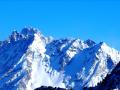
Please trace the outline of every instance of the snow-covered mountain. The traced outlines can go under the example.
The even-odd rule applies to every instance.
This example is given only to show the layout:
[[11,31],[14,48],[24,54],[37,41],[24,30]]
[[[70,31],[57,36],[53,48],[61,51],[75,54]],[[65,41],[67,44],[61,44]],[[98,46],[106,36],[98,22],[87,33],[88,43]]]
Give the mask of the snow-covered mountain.
[[72,88],[76,90],[82,90],[84,86],[85,87],[93,87],[97,86],[98,83],[102,82],[105,77],[112,72],[112,71],[120,61],[120,52],[114,49],[109,47],[106,43],[102,42],[98,43],[98,44],[91,40],[87,40],[85,41],[78,39],[60,39],[56,40],[51,37],[46,37],[41,34],[38,29],[32,28],[24,28],[19,34],[17,31],[13,31],[12,33],[7,40],[3,41],[0,42],[0,90],[12,90],[33,90],[36,88],[43,86],[48,86],[64,88]]

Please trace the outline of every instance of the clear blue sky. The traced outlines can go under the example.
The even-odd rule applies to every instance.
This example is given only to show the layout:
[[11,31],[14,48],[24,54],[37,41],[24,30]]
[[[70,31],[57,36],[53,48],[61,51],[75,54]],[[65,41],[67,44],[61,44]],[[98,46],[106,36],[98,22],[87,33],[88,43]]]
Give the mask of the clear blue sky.
[[5,40],[10,34],[13,29],[15,29],[19,31],[25,26],[31,26],[35,27],[40,28],[42,33],[47,36],[51,35],[52,36],[56,38],[60,38],[71,37],[80,38],[83,40],[85,40],[89,38],[92,39],[97,42],[104,41],[112,47],[116,48],[116,49],[120,50],[120,1],[114,0],[94,0],[90,1],[80,0],[67,1],[61,0],[62,1],[48,0],[32,0],[23,0],[19,1],[15,0],[1,0],[0,3],[0,40]]

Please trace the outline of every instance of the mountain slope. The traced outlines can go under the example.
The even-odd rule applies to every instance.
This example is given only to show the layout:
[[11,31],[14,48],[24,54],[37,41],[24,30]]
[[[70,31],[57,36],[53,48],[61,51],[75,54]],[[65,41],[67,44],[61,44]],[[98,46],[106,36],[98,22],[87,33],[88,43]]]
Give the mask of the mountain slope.
[[105,79],[96,86],[95,87],[91,87],[87,88],[86,87],[83,89],[88,90],[120,90],[120,63],[117,64],[117,65],[110,74],[107,75]]
[[24,28],[21,32],[21,33],[16,32],[18,31],[13,31],[12,35],[8,38],[8,40],[0,42],[0,53],[2,53],[0,56],[0,89],[5,90],[9,88],[12,90],[32,90],[39,87],[44,86],[48,86],[64,88],[72,88],[76,90],[81,89],[83,89],[83,87],[94,87],[104,79],[107,75],[108,74],[112,72],[112,71],[119,62],[120,60],[120,53],[116,50],[112,48],[111,48],[106,44],[102,42],[101,42],[97,44],[93,41],[92,40],[88,40],[84,41],[79,39],[62,39],[56,40],[50,37],[46,37],[42,35],[39,31],[39,30],[32,28]]

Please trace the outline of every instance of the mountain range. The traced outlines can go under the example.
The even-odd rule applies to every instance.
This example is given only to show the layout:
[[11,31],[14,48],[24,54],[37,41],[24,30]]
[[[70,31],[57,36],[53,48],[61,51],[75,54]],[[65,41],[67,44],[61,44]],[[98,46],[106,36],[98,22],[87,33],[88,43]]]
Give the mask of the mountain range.
[[[120,52],[113,48],[109,46],[104,42],[97,43],[89,39],[88,40],[84,40],[71,38],[55,39],[52,37],[46,37],[38,30],[40,29],[32,28],[23,28],[21,32],[13,31],[11,35],[6,40],[2,41],[0,41],[0,90],[33,90],[39,87],[45,86],[48,87],[50,86],[54,88],[56,87],[61,88],[77,90],[90,89],[103,90],[120,89],[120,64],[119,66],[120,58]],[[110,86],[112,87],[108,89],[109,85]]]

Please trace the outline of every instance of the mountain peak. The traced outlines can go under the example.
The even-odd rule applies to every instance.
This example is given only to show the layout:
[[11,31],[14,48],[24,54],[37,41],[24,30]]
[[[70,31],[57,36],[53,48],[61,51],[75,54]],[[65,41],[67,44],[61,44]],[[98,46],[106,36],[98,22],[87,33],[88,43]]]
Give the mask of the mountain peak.
[[26,27],[22,29],[21,34],[25,36],[33,36],[35,34],[39,34],[40,35],[41,34],[39,30],[36,28],[29,27],[29,28]]
[[19,34],[21,33],[18,33],[15,29],[9,37],[8,41],[11,42],[16,41],[21,39],[23,37]]
[[25,28],[24,27],[20,33],[17,31],[15,29],[9,37],[8,41],[6,42],[10,42],[8,43],[16,41],[27,38],[32,37],[34,37],[35,33],[36,34],[39,36],[43,36],[39,30],[40,29],[29,27],[30,28],[26,27]]
[[98,44],[101,50],[102,49],[104,51],[109,53],[113,51],[118,51],[112,48],[104,42],[101,42]]
[[85,43],[89,46],[94,46],[96,44],[93,40],[89,39],[83,42]]

